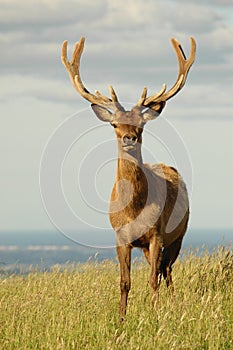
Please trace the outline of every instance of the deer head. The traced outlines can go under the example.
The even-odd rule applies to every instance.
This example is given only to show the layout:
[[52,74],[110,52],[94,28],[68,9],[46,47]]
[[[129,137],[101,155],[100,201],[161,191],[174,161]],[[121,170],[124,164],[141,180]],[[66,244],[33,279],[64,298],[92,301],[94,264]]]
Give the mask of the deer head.
[[94,95],[86,89],[82,82],[79,69],[81,56],[83,51],[85,38],[83,36],[80,41],[75,46],[71,61],[69,62],[67,58],[67,41],[64,41],[62,48],[62,54],[61,58],[63,63],[67,70],[73,85],[80,95],[91,103],[92,108],[96,115],[101,121],[108,122],[115,128],[118,144],[122,151],[127,152],[134,152],[141,144],[141,137],[144,125],[149,121],[158,117],[162,111],[167,101],[178,93],[185,84],[189,70],[195,59],[196,44],[194,38],[190,38],[191,44],[190,57],[187,59],[180,44],[176,39],[172,38],[171,41],[177,57],[179,66],[179,71],[177,79],[175,83],[170,90],[166,91],[166,85],[164,84],[159,92],[147,97],[147,88],[144,87],[140,98],[137,103],[130,111],[126,111],[123,106],[119,103],[117,96],[112,86],[109,86],[111,98],[106,97],[96,90]]

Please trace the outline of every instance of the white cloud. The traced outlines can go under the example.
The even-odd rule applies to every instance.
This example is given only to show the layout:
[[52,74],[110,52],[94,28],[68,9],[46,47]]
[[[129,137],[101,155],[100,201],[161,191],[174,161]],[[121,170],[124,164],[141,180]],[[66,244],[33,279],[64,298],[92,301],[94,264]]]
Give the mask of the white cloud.
[[[33,1],[25,0],[20,2],[16,1],[0,1],[1,10],[0,15],[2,32],[0,36],[0,44],[2,49],[0,70],[4,73],[19,73],[23,74],[53,76],[62,75],[60,68],[60,47],[63,40],[68,39],[70,44],[68,49],[84,34],[87,38],[84,67],[87,61],[88,70],[92,71],[104,68],[108,71],[113,70],[131,71],[135,67],[135,72],[145,69],[160,69],[164,66],[168,70],[176,64],[169,42],[170,36],[177,36],[188,53],[189,45],[188,37],[192,35],[196,37],[198,46],[197,58],[201,64],[213,60],[223,66],[232,43],[232,28],[224,24],[224,17],[216,8],[189,3],[153,1],[130,0],[125,7],[125,1],[102,0],[94,3],[90,1],[55,1],[51,3],[47,1]],[[224,61],[221,59],[224,54]]]
[[113,30],[121,31],[129,28],[132,30],[136,29],[138,32],[138,28],[144,32],[144,31],[147,26],[154,24],[159,28],[165,22],[168,4],[166,4],[162,1],[157,1],[156,3],[152,0],[145,1],[137,0],[127,0],[127,6],[124,0],[107,0],[107,12],[105,13],[105,17],[102,22],[98,21],[98,26],[103,28],[107,27]]
[[173,19],[173,24],[175,29],[182,32],[191,31],[197,33],[209,32],[221,23],[222,16],[216,12],[213,8],[198,5],[194,3],[190,3],[182,4],[179,3],[174,6]]
[[[227,6],[225,7],[231,6],[232,8],[232,1],[230,0],[197,0],[194,2],[205,6],[207,5],[210,6],[217,5],[223,7]],[[192,0],[177,0],[177,3],[184,3],[193,2]]]
[[29,29],[33,31],[39,27],[55,27],[69,23],[74,23],[81,20],[82,22],[85,17],[86,21],[90,20],[90,21],[101,15],[104,9],[103,6],[105,1],[100,1],[94,2],[90,0],[70,0],[65,2],[61,0],[55,0],[51,1],[47,0],[25,0],[21,1],[13,0],[1,0],[0,3],[1,8],[0,19],[1,27],[5,26],[6,30],[11,31],[17,29]]
[[228,26],[222,24],[221,26],[215,27],[209,35],[204,34],[206,35],[203,36],[206,47],[211,49],[216,52],[216,51],[219,52],[219,56],[222,52],[223,55],[227,53],[227,54],[232,52],[232,43],[233,31],[233,27],[226,27]]

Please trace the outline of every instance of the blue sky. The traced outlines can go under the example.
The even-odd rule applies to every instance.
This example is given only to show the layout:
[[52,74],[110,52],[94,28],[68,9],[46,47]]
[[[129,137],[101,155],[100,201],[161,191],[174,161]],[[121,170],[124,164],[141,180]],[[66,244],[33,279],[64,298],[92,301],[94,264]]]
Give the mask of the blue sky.
[[[69,206],[85,220],[79,220],[76,224],[81,230],[94,227],[109,228],[107,213],[107,203],[114,177],[116,152],[113,130],[107,125],[99,129],[101,124],[92,113],[87,102],[81,99],[71,85],[67,74],[60,60],[61,44],[66,38],[69,42],[69,55],[74,44],[82,36],[86,37],[85,48],[82,59],[82,76],[89,91],[99,90],[107,95],[109,83],[114,86],[121,101],[130,104],[136,103],[144,86],[147,86],[150,94],[160,89],[164,82],[169,88],[175,81],[177,74],[177,62],[170,41],[173,36],[181,42],[185,52],[189,53],[189,36],[194,36],[197,42],[197,57],[188,77],[187,83],[181,93],[168,102],[161,118],[147,125],[144,137],[144,161],[162,161],[178,166],[188,185],[191,198],[191,227],[222,228],[232,228],[233,200],[232,118],[233,16],[231,1],[178,1],[130,0],[66,1],[54,0],[32,1],[0,0],[1,88],[0,100],[1,130],[1,168],[0,201],[1,219],[0,230],[45,230],[54,228],[45,211],[41,198],[39,182],[39,173],[42,154],[46,144],[56,129],[63,131],[69,116],[76,114],[77,133],[72,136],[76,141],[65,162],[63,184]],[[83,164],[81,190],[97,206],[102,203],[102,214],[97,211],[90,212],[80,194],[77,181],[79,165]],[[184,145],[180,155],[176,153],[173,136],[167,148],[163,143],[167,128],[171,123],[174,137],[178,134]],[[78,136],[93,127],[95,131],[77,143]],[[101,169],[101,161],[106,162],[107,157],[113,160]],[[183,164],[182,159],[188,154],[190,162]],[[157,132],[164,122],[163,136]],[[150,132],[157,136],[154,144],[150,137]],[[92,185],[95,181],[95,194],[91,198]],[[93,170],[93,159],[100,159]]]

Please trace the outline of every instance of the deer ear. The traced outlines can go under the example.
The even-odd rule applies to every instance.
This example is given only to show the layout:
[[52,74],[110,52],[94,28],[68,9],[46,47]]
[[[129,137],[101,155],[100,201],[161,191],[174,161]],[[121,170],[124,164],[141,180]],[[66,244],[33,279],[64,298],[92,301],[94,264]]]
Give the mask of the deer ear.
[[100,120],[106,122],[110,122],[110,124],[113,120],[113,114],[107,109],[101,106],[95,104],[91,104],[91,106],[93,110],[96,115]]
[[162,101],[162,102],[153,106],[152,106],[146,110],[143,114],[143,118],[145,122],[156,119],[161,113],[163,109],[165,106],[166,102],[164,101]]

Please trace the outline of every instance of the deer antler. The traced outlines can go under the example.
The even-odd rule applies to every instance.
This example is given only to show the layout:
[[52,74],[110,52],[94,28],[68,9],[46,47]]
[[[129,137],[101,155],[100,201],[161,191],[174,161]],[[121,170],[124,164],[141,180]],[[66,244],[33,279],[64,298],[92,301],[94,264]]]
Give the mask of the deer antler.
[[148,88],[144,87],[141,97],[137,103],[136,107],[142,107],[142,106],[151,108],[155,110],[161,107],[157,106],[162,102],[166,103],[165,102],[169,99],[175,95],[181,90],[185,83],[189,70],[193,63],[195,58],[196,46],[195,40],[192,36],[190,39],[191,43],[190,57],[187,59],[181,46],[178,40],[172,38],[171,41],[177,57],[179,66],[179,73],[176,81],[172,88],[166,92],[166,85],[164,84],[159,92],[147,98],[147,89]]
[[124,108],[119,104],[117,96],[112,86],[109,86],[110,93],[111,95],[111,99],[103,95],[99,91],[95,91],[95,94],[93,94],[86,89],[82,82],[79,70],[81,56],[83,51],[84,47],[85,38],[83,36],[80,41],[76,43],[75,47],[73,52],[71,61],[69,62],[67,58],[67,44],[68,44],[67,40],[63,42],[61,60],[67,71],[70,77],[72,83],[75,88],[81,96],[93,104],[99,105],[103,106],[108,107],[113,110],[120,110],[124,111]]

